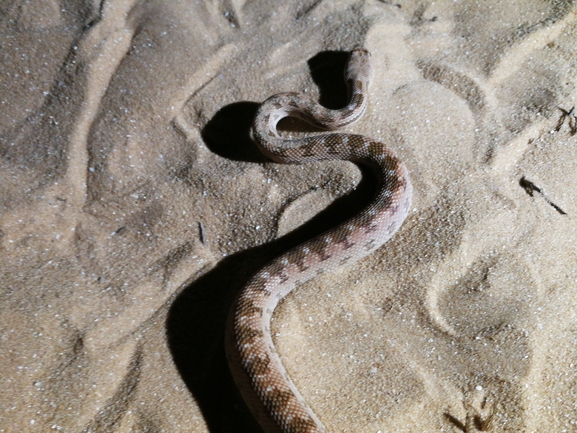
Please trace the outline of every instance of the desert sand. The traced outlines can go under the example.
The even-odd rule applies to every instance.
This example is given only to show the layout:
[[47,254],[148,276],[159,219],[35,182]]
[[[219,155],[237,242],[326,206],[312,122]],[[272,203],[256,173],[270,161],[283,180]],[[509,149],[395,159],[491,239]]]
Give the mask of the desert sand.
[[[374,186],[369,176],[349,161],[289,166],[267,161],[250,140],[249,129],[258,103],[280,91],[304,91],[332,109],[345,105],[348,96],[341,74],[351,49],[360,45],[371,51],[375,69],[367,113],[348,130],[386,142],[408,166],[414,187],[413,205],[405,223],[391,241],[355,265],[316,278],[289,295],[276,312],[272,328],[281,357],[295,383],[330,432],[577,432],[577,116],[577,7],[570,1],[401,1],[187,1],[31,2],[26,0],[0,3],[0,432],[234,432],[259,431],[233,384],[224,356],[223,335],[229,306],[247,279],[271,258],[354,214],[369,202]],[[286,124],[298,134],[303,125]]]

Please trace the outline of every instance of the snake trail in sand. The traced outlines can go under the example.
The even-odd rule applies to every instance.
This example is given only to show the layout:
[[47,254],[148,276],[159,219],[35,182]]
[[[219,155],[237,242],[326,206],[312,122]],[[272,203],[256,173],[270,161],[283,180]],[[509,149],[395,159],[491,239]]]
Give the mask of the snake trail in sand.
[[330,131],[352,123],[360,118],[367,106],[367,91],[372,72],[369,51],[355,48],[351,54],[344,74],[351,91],[350,104],[339,110],[329,110],[300,93],[280,93],[269,98],[259,107],[252,129],[253,138],[263,153],[273,161],[296,164],[326,160],[348,160],[369,166],[379,178],[378,190],[372,202],[362,211],[351,219],[279,256],[264,267],[246,284],[232,307],[227,326],[225,346],[229,365],[235,381],[245,401],[266,433],[318,433],[327,431],[321,421],[308,405],[288,375],[275,348],[271,334],[270,323],[273,312],[278,303],[297,286],[320,274],[351,264],[371,253],[392,237],[407,216],[411,204],[412,188],[408,172],[404,164],[382,143],[360,135],[335,132],[295,139],[286,139],[279,136],[276,127],[279,120],[288,116],[298,117],[316,126]]

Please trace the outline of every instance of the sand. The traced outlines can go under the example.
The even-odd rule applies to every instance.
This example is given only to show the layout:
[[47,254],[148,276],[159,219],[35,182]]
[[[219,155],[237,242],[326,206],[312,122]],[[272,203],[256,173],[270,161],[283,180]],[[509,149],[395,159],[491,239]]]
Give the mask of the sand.
[[577,136],[573,106],[577,105],[577,8],[568,1],[293,1],[167,1],[45,2],[4,2],[0,6],[0,432],[258,432],[231,379],[223,353],[224,324],[231,301],[253,272],[278,254],[354,214],[368,202],[374,186],[369,176],[348,161],[292,166],[268,162],[249,140],[249,126],[259,102],[280,91],[305,91],[333,109],[347,102],[342,73],[349,49],[362,45],[372,52],[376,70],[367,114],[349,130],[385,141],[409,167],[415,191],[410,215],[393,240],[359,263],[311,281],[290,295],[280,306],[273,323],[278,349],[290,375],[330,432],[577,432]]

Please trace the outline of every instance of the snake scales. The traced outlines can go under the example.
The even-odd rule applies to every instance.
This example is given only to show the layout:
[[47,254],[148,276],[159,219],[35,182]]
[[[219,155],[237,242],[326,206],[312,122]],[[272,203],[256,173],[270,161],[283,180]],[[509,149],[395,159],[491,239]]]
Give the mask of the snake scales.
[[231,371],[245,401],[266,433],[317,433],[326,431],[321,421],[308,405],[288,375],[275,349],[270,330],[270,321],[275,307],[294,288],[322,272],[327,272],[352,263],[371,253],[392,237],[407,216],[411,204],[412,188],[407,168],[384,144],[360,135],[344,133],[330,133],[290,140],[280,137],[276,128],[278,121],[287,116],[298,117],[315,126],[329,130],[333,130],[357,121],[367,107],[367,90],[372,74],[370,53],[363,49],[354,49],[351,54],[344,74],[351,91],[350,104],[339,110],[329,110],[300,93],[280,93],[269,98],[259,107],[252,129],[253,138],[263,153],[272,160],[284,163],[303,163],[326,160],[348,160],[370,166],[379,178],[378,192],[370,205],[357,215],[344,223],[292,249],[273,260],[260,270],[245,286],[233,305],[228,321],[225,346]]

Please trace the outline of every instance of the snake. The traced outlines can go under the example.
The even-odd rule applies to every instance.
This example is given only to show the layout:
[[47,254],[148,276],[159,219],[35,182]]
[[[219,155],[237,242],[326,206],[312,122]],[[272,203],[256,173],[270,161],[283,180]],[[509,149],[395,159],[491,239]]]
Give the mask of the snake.
[[360,135],[341,132],[327,132],[295,138],[280,136],[276,125],[284,117],[297,117],[316,127],[328,131],[333,131],[357,121],[367,109],[367,90],[373,74],[370,52],[363,48],[355,48],[350,54],[345,70],[345,76],[349,89],[349,104],[343,108],[336,110],[326,108],[304,94],[295,92],[279,93],[265,100],[257,110],[251,130],[251,135],[260,151],[272,161],[291,164],[299,164],[330,160],[346,160],[367,166],[376,174],[378,187],[375,196],[368,206],[347,221],[311,239],[273,259],[248,280],[234,301],[228,317],[225,335],[225,349],[230,371],[244,401],[264,431],[268,433],[324,433],[326,429],[320,419],[310,407],[289,376],[276,350],[271,333],[271,318],[276,307],[292,290],[318,275],[350,265],[375,251],[395,234],[409,213],[412,195],[412,186],[407,168],[383,142]]

